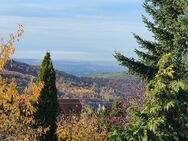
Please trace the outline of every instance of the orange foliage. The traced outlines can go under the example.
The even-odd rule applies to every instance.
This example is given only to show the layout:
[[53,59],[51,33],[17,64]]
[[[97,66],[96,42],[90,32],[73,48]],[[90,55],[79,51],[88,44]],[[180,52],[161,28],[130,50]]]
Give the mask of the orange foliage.
[[[22,94],[21,95],[17,89],[14,79],[10,83],[5,79],[1,77],[0,78],[0,131],[0,140],[22,141],[37,140],[37,137],[43,132],[48,129],[42,129],[44,128],[40,127],[33,128],[33,124],[34,126],[36,122],[34,119],[33,115],[35,111],[35,109],[32,104],[37,101],[40,93],[41,88],[42,90],[43,85],[42,83],[36,84],[30,83],[28,87],[24,90]],[[21,37],[24,31],[24,29],[22,25],[20,25],[18,30],[16,34],[10,34],[10,40],[9,40],[5,43],[4,39],[1,39],[0,52],[0,73],[2,74],[4,70],[4,67],[6,63],[14,53],[15,49],[13,45],[13,43]]]

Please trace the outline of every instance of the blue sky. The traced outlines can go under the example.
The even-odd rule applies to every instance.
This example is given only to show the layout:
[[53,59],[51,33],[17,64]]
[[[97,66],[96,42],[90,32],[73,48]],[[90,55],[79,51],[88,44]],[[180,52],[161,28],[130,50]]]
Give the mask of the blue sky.
[[147,39],[151,39],[151,34],[146,29],[142,21],[141,14],[145,14],[144,10],[142,7],[142,0],[69,0],[0,0],[0,33],[1,37],[6,37],[8,33],[16,31],[18,24],[23,24],[25,28],[25,32],[23,38],[16,45],[16,53],[14,57],[19,58],[23,58],[42,59],[46,51],[50,51],[54,60],[73,60],[96,61],[114,61],[113,57],[114,51],[119,51],[128,56],[135,56],[134,49],[138,46],[131,33],[137,33]]

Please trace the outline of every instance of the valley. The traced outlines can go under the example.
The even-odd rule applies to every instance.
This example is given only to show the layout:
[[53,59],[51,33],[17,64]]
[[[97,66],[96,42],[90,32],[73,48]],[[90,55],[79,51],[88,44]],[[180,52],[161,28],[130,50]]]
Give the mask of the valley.
[[[57,70],[56,71],[56,84],[58,91],[58,95],[59,97],[68,98],[89,99],[93,99],[103,101],[110,101],[114,99],[116,97],[121,97],[122,99],[126,99],[132,95],[144,94],[145,90],[144,85],[144,83],[134,77],[129,75],[125,73],[108,73],[96,74],[88,76],[81,76],[81,77],[70,74],[63,71]],[[13,60],[12,60],[7,63],[6,67],[6,71],[4,72],[3,77],[9,78],[15,78],[17,82],[17,86],[21,91],[31,80],[36,81],[37,76],[39,67],[34,65],[31,65]],[[123,76],[125,77],[120,77]]]

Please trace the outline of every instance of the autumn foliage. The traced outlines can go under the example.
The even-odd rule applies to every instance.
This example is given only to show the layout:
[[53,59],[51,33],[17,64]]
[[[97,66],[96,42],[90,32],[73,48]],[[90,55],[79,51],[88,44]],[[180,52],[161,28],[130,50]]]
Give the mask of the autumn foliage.
[[[13,77],[11,82],[10,82],[4,78],[0,77],[0,131],[0,140],[22,141],[37,140],[38,136],[47,129],[45,129],[41,127],[35,127],[36,122],[33,117],[33,115],[36,110],[33,106],[33,102],[37,102],[39,94],[43,85],[42,83],[35,84],[31,82],[28,87],[27,86],[21,94],[18,90],[14,79]],[[22,25],[20,25],[18,30],[16,34],[10,34],[10,39],[6,43],[4,39],[1,39],[0,54],[0,73],[2,74],[4,70],[4,67],[6,63],[14,53],[15,49],[13,45],[13,43],[21,37],[24,31],[24,29]]]
[[83,115],[80,117],[73,117],[75,116],[69,118],[65,118],[61,117],[62,122],[58,129],[57,132],[59,140],[66,141],[103,141],[107,141],[107,133],[108,135],[107,129],[104,128],[102,129],[99,128],[97,118],[93,116],[91,117],[87,117]]

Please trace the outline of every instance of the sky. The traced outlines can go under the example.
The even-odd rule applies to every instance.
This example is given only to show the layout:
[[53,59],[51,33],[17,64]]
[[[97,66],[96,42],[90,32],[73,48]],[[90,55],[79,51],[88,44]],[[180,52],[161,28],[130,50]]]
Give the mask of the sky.
[[16,47],[15,58],[38,59],[42,59],[46,51],[51,52],[52,58],[56,60],[97,61],[113,61],[115,60],[113,56],[114,51],[119,51],[129,57],[136,57],[134,51],[138,46],[131,33],[136,33],[147,39],[151,39],[151,35],[147,30],[142,22],[142,14],[145,14],[144,10],[142,6],[143,0],[0,0],[0,37],[8,37],[9,33],[16,32],[19,24],[23,25],[25,29],[24,35],[18,43],[16,43]]

